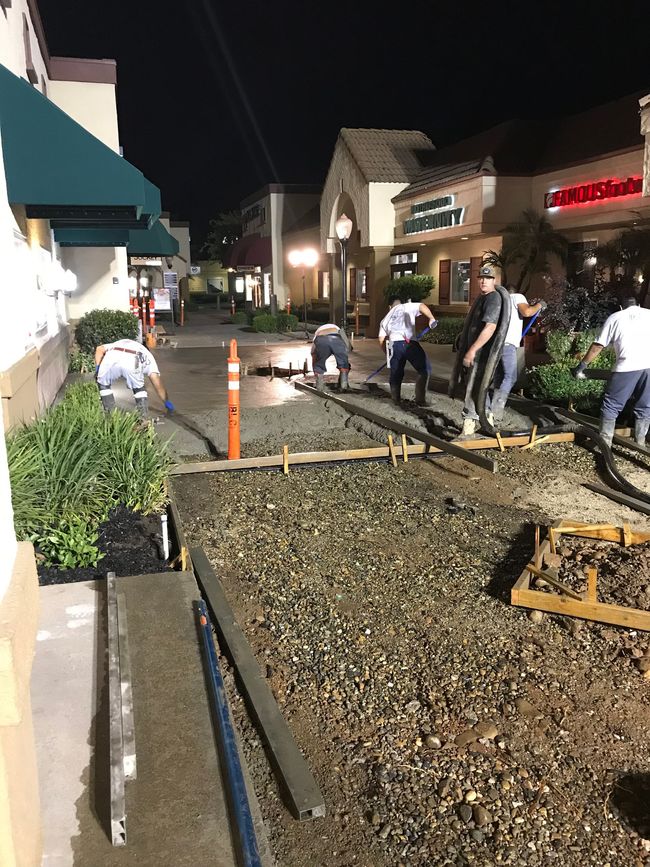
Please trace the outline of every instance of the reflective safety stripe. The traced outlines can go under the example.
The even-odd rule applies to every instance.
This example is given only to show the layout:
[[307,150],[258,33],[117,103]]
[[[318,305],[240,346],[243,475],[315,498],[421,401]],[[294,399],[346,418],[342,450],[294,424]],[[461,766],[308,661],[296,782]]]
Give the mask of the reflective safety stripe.
[[134,393],[134,396],[136,399],[139,398],[147,397],[147,393],[145,389],[144,391],[139,391]]
[[104,396],[111,395],[112,393],[112,389],[108,388],[109,389],[100,389],[100,393],[99,391],[100,396]]
[[231,373],[238,373],[240,368],[239,362],[235,363],[230,363],[229,361],[228,366],[228,372]]
[[228,390],[234,390],[238,391],[240,389],[240,385],[239,381],[229,381],[228,384]]

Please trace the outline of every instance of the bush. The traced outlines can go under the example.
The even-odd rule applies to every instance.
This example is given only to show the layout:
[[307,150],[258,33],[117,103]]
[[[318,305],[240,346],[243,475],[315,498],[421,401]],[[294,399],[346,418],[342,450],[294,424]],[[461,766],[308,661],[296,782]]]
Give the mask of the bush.
[[7,451],[16,534],[19,538],[33,541],[48,562],[63,567],[95,565],[100,556],[96,545],[98,525],[107,518],[110,509],[120,504],[146,514],[161,510],[167,501],[166,478],[172,463],[166,445],[157,440],[151,426],[143,427],[137,415],[118,411],[106,414],[102,410],[95,383],[84,383],[69,387],[64,399],[35,422],[18,430],[7,438]]
[[233,315],[231,317],[231,322],[234,324],[249,324],[249,314],[245,311],[238,311]]
[[266,314],[262,313],[253,317],[252,326],[256,332],[271,333],[278,331],[278,324],[277,317],[270,314]]
[[432,276],[428,275],[411,275],[392,279],[384,289],[384,295],[387,301],[391,295],[398,295],[402,302],[410,300],[414,302],[419,302],[426,298],[431,292],[434,286],[434,280]]
[[543,293],[549,305],[543,316],[544,325],[567,332],[574,331],[579,332],[599,328],[608,316],[618,308],[617,296],[608,284],[597,279],[593,288],[584,288],[563,280],[555,282]]
[[98,309],[85,314],[79,321],[75,330],[76,341],[82,351],[93,355],[97,346],[123,339],[138,339],[138,318],[129,312],[105,309]]
[[70,355],[69,360],[69,365],[68,369],[70,372],[87,373],[93,372],[95,367],[94,355],[75,348]]
[[[597,336],[597,330],[589,330],[584,332],[574,333],[558,330],[547,332],[546,337],[546,345],[548,354],[555,363],[563,363],[575,366],[583,357]],[[613,350],[603,350],[598,357],[590,366],[603,369],[611,369],[615,361],[615,354]]]
[[438,324],[434,330],[429,332],[422,338],[423,342],[428,342],[436,344],[453,344],[458,336],[461,332],[465,321],[463,317],[443,317],[437,320]]
[[279,312],[276,317],[277,321],[277,332],[283,332],[294,331],[298,329],[299,325],[299,320],[297,316],[293,314],[288,314],[285,312]]
[[528,371],[528,386],[527,391],[530,397],[558,404],[568,404],[570,400],[575,408],[582,411],[591,411],[598,405],[606,384],[603,380],[575,380],[571,374],[571,370],[576,364],[556,363],[536,366]]

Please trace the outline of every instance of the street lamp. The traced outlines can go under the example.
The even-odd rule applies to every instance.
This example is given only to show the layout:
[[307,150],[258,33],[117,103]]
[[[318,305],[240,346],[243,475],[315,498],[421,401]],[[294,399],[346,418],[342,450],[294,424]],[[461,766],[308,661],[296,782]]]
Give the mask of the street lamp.
[[341,325],[343,331],[347,331],[347,244],[352,232],[353,225],[353,221],[344,214],[341,214],[335,224],[335,231],[341,245],[342,288],[342,311],[341,316],[342,320]]
[[318,251],[312,248],[306,248],[299,250],[293,250],[288,253],[288,262],[295,268],[302,266],[303,311],[304,328],[307,341],[309,341],[309,334],[307,328],[307,311],[306,288],[306,268],[313,268],[318,261],[319,257]]

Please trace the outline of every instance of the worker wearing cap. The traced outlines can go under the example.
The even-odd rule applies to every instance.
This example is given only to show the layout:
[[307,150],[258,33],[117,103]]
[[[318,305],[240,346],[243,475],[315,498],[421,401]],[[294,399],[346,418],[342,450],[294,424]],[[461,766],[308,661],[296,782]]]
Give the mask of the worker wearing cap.
[[121,378],[125,379],[128,386],[133,391],[137,410],[144,419],[148,416],[148,399],[145,384],[145,376],[149,377],[154,388],[167,410],[173,413],[174,407],[168,398],[155,358],[151,352],[135,340],[123,339],[112,343],[98,346],[95,351],[96,377],[104,410],[108,412],[116,407],[115,398],[111,387],[113,382]]
[[390,306],[388,314],[381,321],[378,335],[381,348],[386,348],[388,366],[390,370],[390,386],[392,399],[396,404],[400,403],[402,381],[407,360],[418,373],[415,390],[416,403],[422,406],[426,405],[426,392],[431,369],[427,356],[419,342],[414,339],[416,318],[420,315],[427,317],[430,329],[436,328],[437,323],[433,314],[426,304],[414,302],[401,302],[398,295],[392,295],[387,299]]
[[325,383],[326,362],[330,356],[334,355],[339,374],[339,386],[341,391],[347,391],[349,387],[349,381],[348,377],[350,368],[349,358],[350,344],[346,332],[334,323],[326,323],[318,328],[314,334],[314,338],[311,349],[312,359],[312,364],[316,380],[315,385],[317,389],[323,391]]
[[547,303],[543,300],[529,304],[525,296],[509,286],[508,290],[511,304],[510,319],[495,379],[495,389],[491,399],[490,411],[492,415],[493,423],[498,425],[502,422],[506,404],[509,395],[518,378],[517,350],[521,343],[523,327],[523,319],[529,318],[536,315],[547,307]]
[[[481,295],[480,308],[478,312],[478,323],[468,335],[468,341],[469,345],[463,358],[463,366],[469,370],[474,364],[479,353],[491,344],[501,315],[502,296],[495,291],[496,283],[496,272],[490,265],[483,265],[479,271],[478,276]],[[462,436],[475,434],[479,427],[479,418],[472,392],[474,384],[473,377],[469,377],[466,390],[462,414],[463,418]]]
[[601,409],[600,434],[611,448],[617,418],[624,408],[628,400],[633,399],[635,422],[634,436],[637,444],[645,447],[650,421],[650,310],[639,307],[635,297],[630,296],[624,300],[621,309],[607,318],[597,339],[593,342],[582,360],[572,372],[577,379],[586,379],[585,369],[600,353],[606,346],[612,346],[616,355],[616,362],[604,394]]

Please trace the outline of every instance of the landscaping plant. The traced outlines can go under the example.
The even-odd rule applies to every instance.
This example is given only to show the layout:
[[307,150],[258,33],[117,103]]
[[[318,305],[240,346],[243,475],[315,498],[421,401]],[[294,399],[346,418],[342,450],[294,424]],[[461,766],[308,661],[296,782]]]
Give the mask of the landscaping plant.
[[95,368],[94,354],[77,349],[74,349],[70,354],[68,368],[69,372],[84,373],[92,373]]
[[277,315],[277,332],[285,332],[294,331],[299,328],[299,320],[297,316],[293,314],[289,314],[281,311]]
[[150,425],[142,425],[137,414],[118,411],[103,413],[94,382],[70,386],[63,400],[34,422],[7,436],[7,451],[16,533],[19,538],[32,541],[47,563],[66,567],[95,565],[100,556],[97,546],[97,528],[108,516],[111,509],[121,504],[132,510],[147,514],[161,510],[167,502],[166,478],[172,462],[166,445],[157,440]]
[[397,295],[401,302],[411,301],[416,302],[423,301],[431,292],[434,286],[434,280],[432,276],[428,275],[411,275],[392,279],[384,289],[384,295],[386,300],[393,295]]
[[436,344],[453,344],[458,336],[461,332],[465,321],[463,317],[453,317],[442,317],[437,320],[437,325],[435,329],[429,332],[422,338],[423,342],[428,342]]
[[138,335],[138,318],[131,313],[123,311],[106,309],[97,309],[85,314],[79,321],[75,329],[76,342],[81,350],[94,356],[94,351],[98,345],[114,342],[121,339],[136,339]]

